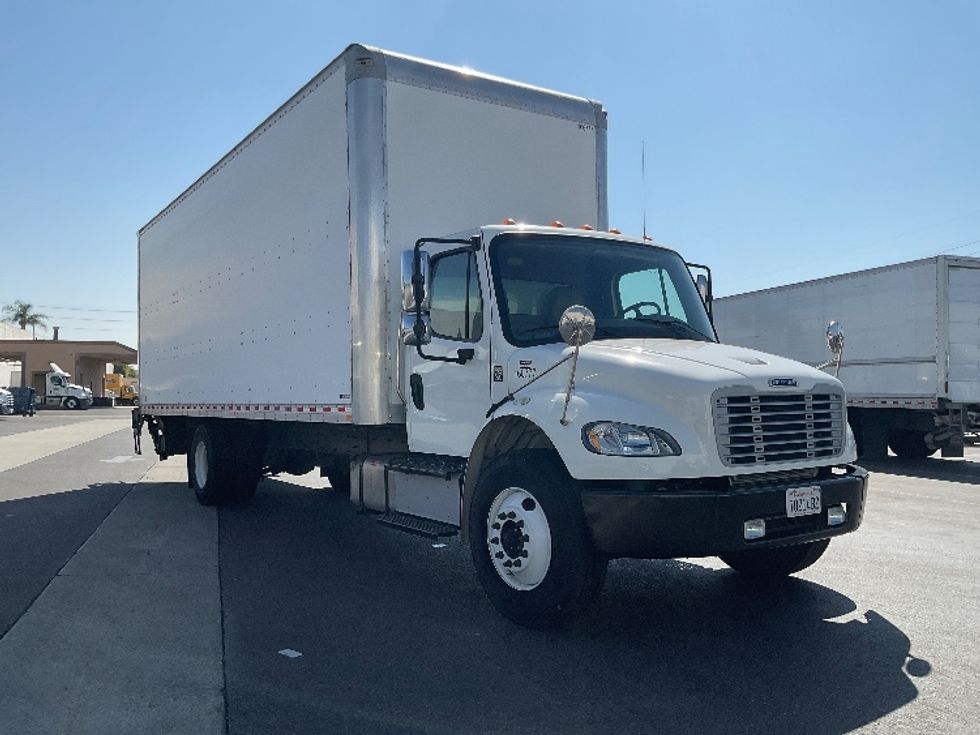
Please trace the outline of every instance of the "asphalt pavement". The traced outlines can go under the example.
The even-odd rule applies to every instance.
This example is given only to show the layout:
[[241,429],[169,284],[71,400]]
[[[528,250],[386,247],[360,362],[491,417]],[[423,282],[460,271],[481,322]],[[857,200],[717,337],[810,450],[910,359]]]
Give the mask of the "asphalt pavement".
[[[195,504],[180,458],[153,464],[152,457],[132,458],[129,431],[122,428],[54,452],[70,436],[37,433],[43,456],[0,473],[0,732],[385,733],[861,732],[866,733],[975,732],[980,713],[977,603],[980,598],[980,451],[970,449],[968,459],[875,464],[865,523],[856,533],[835,540],[817,565],[775,587],[746,584],[717,560],[613,561],[598,609],[576,629],[566,633],[528,632],[495,614],[477,584],[467,549],[452,539],[443,545],[380,526],[315,477],[266,479],[251,503],[216,510]],[[125,418],[124,411],[59,415],[88,433],[99,433],[85,421]],[[33,420],[6,416],[0,423],[0,462],[14,437],[6,422]],[[57,415],[36,427],[59,428]]]

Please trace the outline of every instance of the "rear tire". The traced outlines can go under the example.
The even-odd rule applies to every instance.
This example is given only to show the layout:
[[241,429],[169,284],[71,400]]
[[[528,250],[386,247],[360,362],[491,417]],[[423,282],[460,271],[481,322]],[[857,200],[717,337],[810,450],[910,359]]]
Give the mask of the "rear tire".
[[792,546],[768,549],[760,549],[732,552],[728,554],[720,555],[720,559],[730,567],[746,577],[757,579],[778,579],[800,571],[812,565],[823,555],[830,543],[830,538],[819,541]]
[[201,505],[216,505],[231,502],[246,502],[254,496],[261,474],[261,470],[247,442],[243,451],[238,451],[222,428],[200,424],[194,431],[187,455],[188,481]]
[[567,626],[587,610],[598,595],[605,577],[607,560],[595,552],[585,520],[579,494],[557,455],[548,450],[524,450],[505,455],[494,461],[479,477],[469,513],[469,546],[478,577],[489,600],[501,614],[517,624],[531,628],[546,629]]
[[929,449],[925,439],[925,433],[920,431],[906,430],[891,430],[888,436],[888,444],[892,451],[899,457],[905,459],[924,459],[934,454],[938,449]]

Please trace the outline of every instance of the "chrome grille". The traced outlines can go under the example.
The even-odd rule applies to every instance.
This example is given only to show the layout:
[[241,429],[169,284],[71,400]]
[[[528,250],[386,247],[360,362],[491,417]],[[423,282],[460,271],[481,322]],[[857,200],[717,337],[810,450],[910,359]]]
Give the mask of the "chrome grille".
[[801,394],[716,394],[713,400],[713,418],[720,457],[724,464],[731,466],[760,465],[838,456],[843,451],[845,432],[845,413],[843,396],[838,393],[813,393]]

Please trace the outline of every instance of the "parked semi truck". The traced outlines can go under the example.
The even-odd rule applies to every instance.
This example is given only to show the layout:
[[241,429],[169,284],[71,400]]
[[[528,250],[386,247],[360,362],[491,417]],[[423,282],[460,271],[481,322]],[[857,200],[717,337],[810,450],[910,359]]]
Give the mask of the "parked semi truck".
[[[439,537],[457,535],[469,546],[478,576],[493,606],[519,624],[541,627],[563,625],[584,610],[600,589],[610,557],[718,556],[747,575],[787,575],[814,563],[833,537],[859,527],[867,482],[845,422],[844,388],[833,377],[800,363],[718,343],[710,318],[710,271],[688,266],[677,252],[608,229],[606,199],[606,112],[592,101],[357,45],[349,48],[139,231],[140,407],[133,415],[137,435],[146,424],[159,457],[187,454],[189,484],[203,505],[249,499],[263,473],[306,473],[317,467],[358,506],[393,528]],[[265,365],[282,364],[282,381],[268,381]]]
[[50,370],[45,376],[45,394],[38,399],[39,404],[47,407],[71,409],[71,410],[88,409],[93,404],[93,395],[92,390],[70,382],[71,374],[62,369],[55,363],[49,363]]
[[944,457],[963,457],[964,433],[980,430],[980,258],[938,256],[924,259],[728,297],[715,300],[715,323],[720,336],[730,343],[763,350],[813,364],[824,360],[821,332],[830,320],[842,324],[847,336],[838,374],[847,389],[849,418],[862,457],[884,459],[889,446],[898,457],[923,458],[940,450]]

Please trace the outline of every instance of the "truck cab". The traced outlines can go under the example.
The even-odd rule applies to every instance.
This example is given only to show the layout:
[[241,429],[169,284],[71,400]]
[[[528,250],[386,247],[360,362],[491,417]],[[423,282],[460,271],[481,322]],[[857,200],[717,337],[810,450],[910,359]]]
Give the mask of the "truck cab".
[[[766,575],[796,572],[819,558],[831,537],[856,529],[862,520],[867,473],[850,463],[857,459],[854,438],[847,426],[844,390],[839,380],[806,364],[718,342],[709,314],[710,288],[699,290],[688,264],[673,250],[614,234],[554,227],[493,226],[447,238],[423,239],[404,258],[403,368],[409,449],[419,454],[467,458],[461,520],[486,588],[498,587],[500,609],[513,609],[508,597],[540,588],[556,560],[555,534],[575,536],[562,517],[582,518],[586,548],[601,558],[626,556],[644,558],[717,555],[741,572]],[[563,339],[561,322],[584,311],[589,314],[590,341]]]
[[45,377],[45,386],[46,390],[43,402],[45,406],[65,408],[73,410],[86,409],[93,404],[93,394],[91,390],[70,382],[71,375],[54,363],[49,363],[50,370]]

